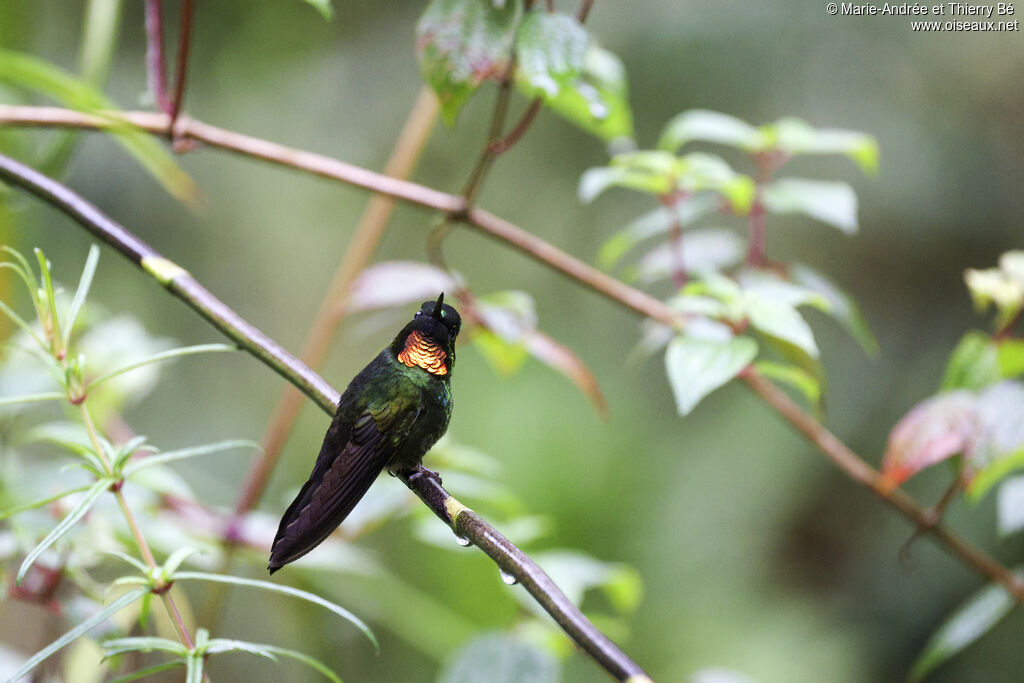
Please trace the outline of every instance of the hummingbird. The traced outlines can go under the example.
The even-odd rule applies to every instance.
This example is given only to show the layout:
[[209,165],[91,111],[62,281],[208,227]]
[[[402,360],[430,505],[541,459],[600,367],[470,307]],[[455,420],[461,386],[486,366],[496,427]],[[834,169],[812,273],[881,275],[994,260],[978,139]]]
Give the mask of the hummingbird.
[[417,469],[425,454],[447,430],[452,410],[450,381],[455,358],[455,343],[462,321],[455,308],[444,303],[442,292],[437,300],[425,302],[390,344],[353,378],[342,395],[310,476],[282,517],[272,548],[268,568],[271,574],[311,551],[340,525],[385,468],[394,476]]

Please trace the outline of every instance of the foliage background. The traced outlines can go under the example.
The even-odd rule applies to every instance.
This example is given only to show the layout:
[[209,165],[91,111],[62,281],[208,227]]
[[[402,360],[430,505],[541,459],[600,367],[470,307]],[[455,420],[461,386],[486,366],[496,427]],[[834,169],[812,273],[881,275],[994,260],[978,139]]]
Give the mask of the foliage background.
[[[459,353],[452,435],[503,462],[505,482],[532,510],[556,521],[550,545],[578,547],[604,560],[630,562],[644,578],[646,594],[623,645],[658,680],[678,680],[704,666],[728,666],[765,681],[862,681],[901,678],[937,622],[981,581],[926,541],[915,545],[910,567],[895,556],[910,527],[846,480],[740,385],[716,392],[685,420],[678,419],[661,362],[625,363],[638,334],[634,316],[489,241],[461,230],[448,241],[447,260],[482,291],[521,287],[535,296],[543,329],[574,347],[596,372],[612,413],[604,423],[569,383],[533,361],[511,379],[499,379],[470,346]],[[827,425],[859,452],[880,455],[889,429],[912,404],[935,389],[948,353],[966,328],[979,326],[960,276],[965,267],[988,267],[1002,251],[1020,246],[1024,219],[1024,91],[1014,85],[1024,66],[1021,34],[913,34],[906,17],[831,17],[817,4],[778,1],[701,3],[651,2],[596,4],[587,29],[626,63],[639,143],[650,146],[671,115],[695,107],[724,111],[757,124],[793,114],[821,126],[859,129],[878,136],[883,156],[878,181],[863,180],[848,160],[797,159],[795,171],[850,180],[859,193],[861,233],[852,238],[800,218],[769,221],[769,253],[820,266],[858,298],[881,344],[882,354],[870,360],[823,315],[813,320],[829,379]],[[420,85],[411,35],[423,2],[337,2],[329,24],[304,3],[223,1],[199,6],[186,109],[198,119],[379,169]],[[364,192],[203,150],[180,159],[206,197],[193,213],[165,194],[106,138],[89,135],[72,164],[67,182],[196,277],[286,348],[297,349],[367,198]],[[479,203],[591,262],[604,239],[645,207],[640,196],[613,191],[585,208],[575,200],[579,173],[607,159],[599,142],[545,111],[525,139],[495,165]],[[235,435],[258,438],[282,381],[249,357],[217,355],[177,363],[154,394],[125,417],[155,443],[202,442]],[[408,631],[436,632],[428,646],[378,626],[383,655],[337,630],[329,614],[293,605],[269,615],[237,597],[227,606],[225,630],[308,650],[332,664],[346,680],[433,680],[441,663],[462,643],[444,638],[444,626],[411,621]],[[415,541],[404,523],[365,540],[404,581],[427,590],[481,629],[501,629],[514,615],[491,610],[489,597],[504,590],[490,561],[472,552],[450,553]],[[206,324],[106,249],[91,297],[113,311],[136,314],[151,333],[190,343],[219,340]],[[0,5],[0,44],[74,68],[81,14],[77,3],[10,0]],[[468,104],[455,129],[438,128],[413,178],[444,190],[458,190],[485,136],[492,98],[481,95]],[[3,240],[23,250],[42,245],[53,262],[76,273],[90,241],[64,218],[32,202],[16,202],[2,222]],[[1022,615],[1016,610],[1002,626],[937,673],[933,680],[1016,680]],[[306,409],[262,507],[276,515],[307,474],[327,421],[318,411]],[[347,326],[323,375],[340,386],[374,355],[406,316],[403,312],[383,322],[359,317]],[[108,92],[125,107],[145,92],[141,3],[128,3]],[[240,457],[187,462],[179,467],[204,499],[229,505],[243,469]],[[1021,541],[995,538],[992,496],[975,509],[955,503],[949,522],[1006,559],[1021,556]],[[430,218],[419,210],[400,207],[378,257],[422,259]],[[0,606],[0,640],[29,650],[43,642],[47,618],[41,611],[8,602]],[[369,619],[391,598],[339,585],[339,601]],[[922,474],[907,487],[924,500],[937,500],[949,477],[938,470]],[[210,669],[256,675],[262,664],[237,658]],[[569,680],[592,680],[596,670],[580,660],[569,666]]]

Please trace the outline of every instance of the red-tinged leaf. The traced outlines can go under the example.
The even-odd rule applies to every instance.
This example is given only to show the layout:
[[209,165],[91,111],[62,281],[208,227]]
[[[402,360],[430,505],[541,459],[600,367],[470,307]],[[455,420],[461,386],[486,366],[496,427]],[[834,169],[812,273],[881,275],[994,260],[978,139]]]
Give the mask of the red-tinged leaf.
[[968,391],[960,390],[937,395],[915,406],[892,430],[882,464],[882,474],[886,484],[892,487],[899,485],[921,470],[965,451],[973,441],[977,424],[976,397]]
[[586,394],[602,418],[608,418],[608,406],[594,375],[586,365],[572,349],[541,332],[535,330],[527,337],[526,344],[528,352],[541,361],[564,375]]
[[431,0],[416,26],[416,50],[423,76],[439,97],[443,116],[448,124],[453,124],[461,108],[486,79],[500,77],[506,70],[520,11],[519,0],[509,0],[500,6],[490,0]]
[[348,313],[364,311],[408,304],[436,298],[442,291],[452,295],[461,286],[459,277],[432,265],[411,261],[390,261],[373,265],[363,270],[350,287],[349,297],[345,309]]

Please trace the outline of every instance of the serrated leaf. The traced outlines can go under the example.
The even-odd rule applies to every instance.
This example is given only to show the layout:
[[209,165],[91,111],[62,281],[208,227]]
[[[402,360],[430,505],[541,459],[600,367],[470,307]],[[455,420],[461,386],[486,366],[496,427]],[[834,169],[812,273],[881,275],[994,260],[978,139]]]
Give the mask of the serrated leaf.
[[[584,56],[582,72],[578,78],[561,86],[556,96],[546,98],[546,107],[575,125],[609,143],[624,139],[630,140],[634,137],[633,118],[628,101],[628,91],[625,70],[620,59],[612,53],[598,46],[591,40]],[[535,88],[520,76],[516,80],[518,89],[526,96],[534,96]]]
[[685,228],[700,218],[715,211],[722,201],[713,193],[702,193],[687,198],[671,207],[661,206],[639,217],[607,240],[600,250],[598,258],[603,268],[611,268],[631,249],[644,240],[667,232],[675,224]]
[[820,354],[816,345],[812,330],[795,307],[781,301],[770,299],[756,292],[746,291],[743,296],[743,307],[751,325],[761,333],[786,341],[801,349],[813,358],[818,358]]
[[449,125],[453,124],[462,107],[486,79],[500,77],[506,70],[520,13],[520,2],[511,0],[499,7],[489,0],[431,0],[416,26],[416,50],[424,80],[436,91],[441,104],[443,118]]
[[761,141],[760,133],[755,127],[735,117],[717,112],[697,109],[684,112],[671,119],[666,126],[658,143],[659,148],[674,152],[687,143],[693,141],[712,142],[731,146],[745,150],[756,149]]
[[878,351],[878,343],[854,299],[823,275],[815,270],[803,264],[795,264],[790,267],[789,274],[793,281],[822,295],[828,302],[830,315],[847,329],[851,335],[868,355],[875,355]]
[[855,192],[847,183],[790,178],[785,178],[761,186],[761,197],[766,209],[774,214],[803,214],[835,227],[848,234],[857,232],[857,200]]
[[482,680],[491,683],[557,683],[559,679],[559,662],[549,653],[533,645],[503,634],[495,634],[478,637],[455,653],[452,659],[443,669],[438,679],[439,683],[477,683]]
[[534,9],[526,14],[516,34],[515,47],[520,77],[546,99],[556,97],[564,87],[572,84],[579,76],[582,69],[589,40],[586,30],[575,18],[565,13]]
[[998,349],[989,336],[981,332],[971,331],[964,335],[952,353],[946,367],[941,387],[943,391],[962,389],[977,390],[996,382],[1001,378],[999,368]]
[[62,635],[49,645],[38,652],[30,658],[10,677],[9,681],[17,681],[28,674],[47,658],[103,622],[122,609],[134,602],[148,592],[146,589],[139,589],[124,594],[112,603]]
[[22,563],[17,574],[16,583],[20,585],[28,571],[41,554],[63,536],[86,514],[102,493],[109,488],[111,481],[107,479],[100,479],[90,487],[76,505],[46,537],[30,552]]
[[878,170],[879,152],[877,141],[871,136],[861,132],[835,129],[815,129],[806,122],[795,118],[784,118],[772,125],[764,127],[763,134],[772,140],[774,147],[791,155],[820,154],[842,154],[856,163],[865,174],[874,175]]
[[691,412],[704,397],[729,381],[753,361],[757,354],[757,343],[749,337],[736,337],[725,343],[680,336],[670,342],[666,351],[666,369],[676,402],[679,413],[684,416]]
[[910,681],[919,681],[938,666],[976,641],[998,623],[1016,604],[1014,597],[998,584],[988,584],[955,609],[929,639],[923,650],[914,663],[909,675]]
[[35,57],[7,50],[0,50],[0,81],[9,83],[43,93],[58,100],[66,106],[109,120],[109,125],[106,129],[125,150],[131,156],[171,194],[187,204],[194,204],[199,196],[199,190],[189,176],[182,171],[172,156],[152,137],[107,114],[120,108],[91,85],[74,77],[55,66]]
[[365,623],[351,612],[332,602],[312,593],[272,582],[225,575],[185,571],[187,572],[176,572],[173,577],[174,581],[199,580],[253,588],[288,595],[320,606],[347,620],[354,625],[379,649],[379,644],[373,633]]
[[433,265],[412,261],[389,261],[373,265],[363,270],[351,285],[345,310],[350,313],[417,303],[427,299],[434,299],[442,292],[452,293],[462,287],[461,278]]
[[975,430],[975,397],[968,391],[958,390],[939,394],[920,403],[898,422],[890,434],[881,469],[888,485],[897,486],[921,470],[963,452],[970,442]]

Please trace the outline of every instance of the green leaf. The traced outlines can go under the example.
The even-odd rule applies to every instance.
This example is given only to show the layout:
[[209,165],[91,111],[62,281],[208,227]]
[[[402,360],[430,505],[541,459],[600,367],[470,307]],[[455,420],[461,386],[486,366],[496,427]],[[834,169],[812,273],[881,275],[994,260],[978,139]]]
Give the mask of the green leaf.
[[702,274],[721,271],[738,263],[743,257],[745,245],[742,239],[730,230],[706,228],[683,233],[680,246],[675,240],[667,241],[659,245],[639,259],[635,265],[623,270],[622,275],[626,281],[638,280],[644,283],[649,283],[672,276],[681,260],[682,271],[693,274],[697,273]]
[[108,131],[125,150],[171,194],[180,200],[190,204],[194,203],[200,193],[191,178],[181,170],[172,156],[152,137],[105,113],[119,109],[118,106],[93,87],[58,68],[44,61],[31,56],[7,50],[0,50],[0,82],[6,82],[49,95],[71,108],[86,112],[109,121]]
[[364,622],[347,610],[334,603],[312,593],[287,586],[266,581],[200,572],[176,572],[173,577],[174,581],[191,580],[200,580],[254,588],[284,594],[304,600],[323,607],[347,620],[360,629],[379,651],[379,644],[374,634]]
[[929,639],[922,652],[914,663],[908,677],[912,681],[920,681],[938,666],[957,654],[980,638],[1005,617],[1016,604],[1015,599],[1001,585],[988,584],[953,611]]
[[106,554],[116,557],[136,568],[141,574],[147,574],[150,568],[140,560],[119,551],[111,550],[106,550]]
[[189,654],[188,649],[178,641],[160,637],[150,636],[143,636],[139,637],[129,637],[105,640],[102,644],[105,653],[103,657],[107,658],[130,652],[138,652],[147,653],[157,651],[168,652],[183,657]]
[[125,478],[129,478],[135,473],[142,469],[171,462],[204,455],[241,448],[249,448],[260,450],[260,444],[249,440],[227,440],[200,446],[159,453],[131,463],[123,468],[122,473]]
[[789,214],[800,213],[835,227],[848,234],[857,232],[857,199],[853,190],[847,183],[790,178],[785,178],[762,186],[761,190],[763,203],[769,212],[777,214]]
[[1013,378],[1024,373],[1024,340],[1018,339],[1005,339],[998,343],[997,356],[997,363],[999,370],[1000,377],[1006,379]]
[[231,352],[240,350],[237,345],[230,344],[212,343],[178,348],[156,354],[111,371],[100,376],[89,382],[86,391],[92,390],[97,386],[113,378],[132,370],[152,364],[185,356],[203,353],[224,352]]
[[1000,379],[997,347],[989,335],[976,331],[969,331],[960,341],[950,356],[941,386],[941,390],[964,389],[977,390],[996,382]]
[[41,554],[54,543],[67,533],[87,512],[101,495],[109,488],[111,481],[107,479],[100,479],[93,484],[78,503],[61,521],[27,556],[21,565],[17,574],[16,583],[20,585],[28,571]]
[[847,330],[869,356],[877,355],[879,349],[877,341],[855,300],[822,274],[804,264],[793,264],[788,271],[792,281],[814,291],[823,296],[828,303],[830,315],[847,329]]
[[330,0],[303,0],[309,5],[316,9],[326,21],[331,21],[333,17],[333,7]]
[[490,0],[431,0],[416,26],[416,49],[423,77],[438,95],[444,119],[449,125],[453,124],[461,108],[476,91],[485,79],[502,77],[506,69],[520,13],[520,2],[509,0],[499,7]]
[[581,72],[589,40],[586,30],[573,16],[559,12],[550,13],[545,10],[536,9],[527,13],[516,35],[515,47],[520,73],[516,75],[546,99],[556,97],[562,89],[576,81]]
[[34,403],[63,400],[67,400],[67,394],[59,392],[47,392],[43,393],[19,396],[5,397],[0,397],[0,406],[16,405],[30,403]]
[[186,678],[185,683],[202,683],[203,679],[203,672],[205,661],[202,655],[196,655],[190,654],[186,659]]
[[761,142],[761,135],[755,127],[735,117],[717,112],[697,109],[684,112],[671,119],[664,130],[658,144],[658,148],[674,152],[690,141],[704,141],[726,145],[749,151],[757,148]]
[[494,634],[478,637],[459,650],[444,668],[438,679],[439,683],[477,683],[482,680],[491,683],[557,683],[560,677],[558,661],[549,653],[535,646],[504,634]]
[[6,509],[0,512],[0,520],[6,519],[16,514],[48,505],[69,495],[86,491],[90,489],[93,485],[85,485],[80,487],[61,492],[43,499],[24,504],[14,506]]
[[349,288],[345,309],[349,313],[399,306],[414,303],[418,306],[425,298],[435,298],[439,292],[453,292],[464,285],[457,275],[433,265],[414,261],[396,261],[377,263],[362,270]]
[[1015,451],[1001,455],[975,474],[972,478],[966,492],[968,500],[973,503],[979,502],[989,491],[995,485],[1006,479],[1008,475],[1024,466],[1024,447]]
[[[633,118],[628,99],[628,90],[625,70],[619,57],[590,41],[584,56],[581,74],[576,80],[561,84],[557,95],[545,97],[547,107],[583,130],[609,143],[624,139],[630,140],[634,137]],[[534,87],[524,79],[521,72],[517,71],[517,88],[528,97],[534,96],[536,92]]]
[[26,661],[8,680],[17,681],[28,674],[47,658],[106,620],[119,611],[137,600],[148,592],[145,588],[126,593],[106,607],[62,635],[49,645],[38,652]]
[[674,172],[677,179],[677,187],[689,193],[711,190],[720,194],[728,200],[734,212],[740,215],[747,215],[752,205],[757,189],[752,178],[734,171],[724,159],[715,155],[703,153],[693,153],[676,160],[674,164]]
[[603,268],[611,268],[630,250],[645,239],[668,232],[676,222],[680,227],[689,226],[705,215],[712,213],[720,206],[721,200],[713,193],[700,193],[677,203],[673,208],[662,206],[642,215],[606,241],[599,252],[598,259]]
[[758,350],[757,343],[749,337],[737,337],[725,342],[721,342],[678,336],[669,343],[666,353],[666,370],[675,398],[679,413],[684,416],[691,412],[704,397],[733,378],[755,359]]
[[795,307],[781,301],[770,299],[756,292],[748,292],[743,294],[743,306],[752,326],[760,332],[793,344],[815,359],[819,354],[811,329]]
[[604,191],[612,187],[620,187],[650,194],[657,195],[665,194],[671,190],[673,181],[670,175],[666,173],[653,173],[645,169],[638,169],[625,166],[609,166],[588,169],[582,176],[579,184],[578,195],[581,202],[588,203],[592,201]]
[[499,376],[507,377],[513,375],[522,367],[529,356],[526,346],[521,342],[515,343],[508,341],[491,331],[481,327],[474,330],[471,337],[472,343]]
[[184,661],[172,661],[143,668],[112,680],[108,683],[131,683],[132,681],[141,680],[153,675],[184,665]]
[[776,363],[768,361],[758,361],[755,365],[756,370],[768,378],[788,385],[798,390],[808,401],[813,406],[818,406],[821,396],[821,388],[817,379],[804,369],[792,365]]
[[289,658],[303,663],[316,670],[335,683],[341,683],[341,679],[325,664],[312,656],[293,650],[272,645],[258,644],[232,639],[212,639],[205,650],[207,654],[214,654],[226,652],[243,652],[260,656],[276,661],[278,656]]
[[0,301],[0,312],[4,313],[14,324],[20,328],[43,349],[48,349],[48,345],[32,328],[27,322],[1,300]]
[[45,298],[45,303],[47,310],[45,318],[41,317],[44,322],[44,329],[48,329],[46,321],[49,321],[49,327],[53,334],[51,347],[54,352],[63,351],[59,317],[57,313],[55,291],[50,270],[50,264],[41,250],[37,248],[34,250],[39,266]]
[[68,347],[74,326],[89,291],[99,259],[99,248],[95,245],[91,245],[89,252],[81,277],[64,324],[64,348]]
[[803,120],[792,118],[784,118],[774,124],[762,128],[762,135],[774,141],[774,147],[791,155],[822,154],[843,154],[856,163],[865,174],[870,175],[877,173],[879,160],[879,151],[877,141],[871,136],[861,132],[833,129],[815,129]]

